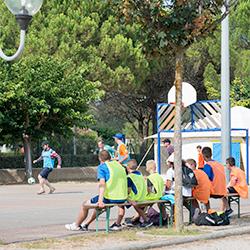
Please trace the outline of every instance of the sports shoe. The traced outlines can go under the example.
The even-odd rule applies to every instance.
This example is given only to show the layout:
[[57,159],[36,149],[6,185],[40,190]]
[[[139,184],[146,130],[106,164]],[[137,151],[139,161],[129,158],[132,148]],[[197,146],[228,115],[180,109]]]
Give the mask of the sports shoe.
[[78,231],[82,230],[82,226],[80,225],[81,226],[76,225],[75,221],[74,223],[70,224],[66,224],[65,227],[67,230],[74,231]]
[[81,230],[84,231],[88,231],[88,225],[82,224],[81,226]]
[[226,209],[225,213],[228,217],[229,216],[233,213],[233,210],[231,208],[227,210]]
[[49,194],[53,194],[51,193],[55,192],[56,189],[53,187],[52,187],[49,192]]
[[122,229],[122,228],[121,224],[117,224],[116,222],[114,223],[110,226],[110,230],[113,231],[118,231]]
[[127,227],[131,227],[135,226],[136,223],[129,218],[126,218],[125,220],[125,224]]
[[153,226],[153,222],[144,222],[140,224],[140,227],[143,228],[147,228]]

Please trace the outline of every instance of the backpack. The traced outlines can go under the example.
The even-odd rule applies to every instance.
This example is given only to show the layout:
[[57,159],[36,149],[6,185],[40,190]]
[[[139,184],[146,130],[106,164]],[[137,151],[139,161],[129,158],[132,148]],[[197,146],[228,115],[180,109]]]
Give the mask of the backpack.
[[199,226],[201,225],[214,226],[229,225],[230,223],[229,217],[223,212],[221,213],[215,212],[211,214],[205,213],[200,213],[197,218],[194,219],[194,223]]
[[182,183],[184,187],[191,188],[192,188],[198,185],[198,183],[194,173],[193,170],[188,167],[184,165],[182,167],[182,175],[183,179]]

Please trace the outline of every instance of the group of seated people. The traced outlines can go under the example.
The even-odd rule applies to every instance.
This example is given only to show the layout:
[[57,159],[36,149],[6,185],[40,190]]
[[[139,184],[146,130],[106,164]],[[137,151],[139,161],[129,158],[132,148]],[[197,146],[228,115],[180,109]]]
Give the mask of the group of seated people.
[[[137,213],[127,224],[132,224],[140,218],[142,218],[141,227],[148,227],[153,225],[146,215],[145,204],[143,207],[137,204],[139,202],[152,201],[161,199],[166,194],[174,195],[174,188],[175,184],[174,177],[174,162],[173,157],[168,159],[169,168],[165,180],[156,170],[156,164],[154,160],[147,161],[146,166],[146,170],[149,175],[145,178],[138,169],[136,160],[130,160],[125,167],[115,160],[112,161],[108,151],[102,150],[99,154],[100,165],[97,170],[97,178],[99,182],[99,194],[91,199],[83,202],[78,216],[75,222],[65,225],[66,229],[76,231],[78,230],[87,231],[90,223],[94,221],[96,217],[96,212],[95,208],[88,219],[88,213],[90,209],[90,205],[96,204],[100,209],[105,207],[106,204],[120,204],[118,211],[118,216],[116,222],[109,228],[112,230],[120,230],[122,227],[122,223],[125,213],[126,208],[133,207]],[[229,214],[233,211],[229,208],[226,196],[228,192],[233,193],[238,193],[243,198],[248,198],[248,189],[244,172],[239,168],[235,167],[235,160],[231,157],[227,159],[227,167],[231,171],[229,184],[226,186],[226,179],[224,167],[216,161],[212,160],[212,152],[210,147],[203,147],[202,152],[205,162],[205,164],[202,169],[196,169],[196,160],[189,159],[182,163],[194,174],[197,181],[196,185],[192,188],[183,186],[184,206],[186,197],[194,196],[193,208],[199,208],[199,203],[204,204],[207,210],[210,208],[209,201],[210,197],[222,199],[222,210]],[[161,206],[162,212],[163,220],[167,218],[166,210]]]

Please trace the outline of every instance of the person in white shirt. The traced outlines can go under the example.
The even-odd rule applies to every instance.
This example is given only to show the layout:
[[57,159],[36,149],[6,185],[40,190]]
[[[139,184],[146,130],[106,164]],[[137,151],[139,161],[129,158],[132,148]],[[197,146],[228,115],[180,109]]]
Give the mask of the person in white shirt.
[[[167,164],[169,168],[167,171],[166,176],[166,187],[165,194],[172,194],[174,195],[175,182],[174,175],[174,153],[170,155],[170,156],[167,160]],[[183,197],[191,197],[192,195],[192,189],[187,187],[182,186],[182,193]]]

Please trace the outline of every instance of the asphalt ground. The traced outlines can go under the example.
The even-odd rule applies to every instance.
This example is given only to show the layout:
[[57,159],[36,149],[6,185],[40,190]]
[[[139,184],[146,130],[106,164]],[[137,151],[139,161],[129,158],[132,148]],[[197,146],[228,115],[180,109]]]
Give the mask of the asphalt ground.
[[[39,189],[39,185],[12,185],[0,186],[0,242],[6,243],[10,243],[37,240],[47,238],[62,238],[71,235],[79,234],[79,232],[72,232],[68,231],[64,228],[64,224],[74,222],[78,213],[80,205],[83,201],[96,195],[98,191],[97,184],[95,183],[72,183],[66,182],[64,183],[55,183],[56,191],[52,194],[48,194],[38,195],[36,194]],[[250,199],[246,200],[241,200],[241,213],[244,215],[250,214]],[[101,215],[100,222],[100,229],[104,230],[105,226],[105,215]],[[111,221],[114,221],[117,215],[117,208],[113,208],[111,211]],[[212,200],[211,207],[215,209],[219,207],[220,203],[216,200]],[[131,207],[126,213],[126,217],[130,217],[134,213]],[[185,209],[185,220],[188,221],[188,214]],[[90,227],[94,232],[95,226],[95,222]],[[233,207],[236,215],[236,206]]]

